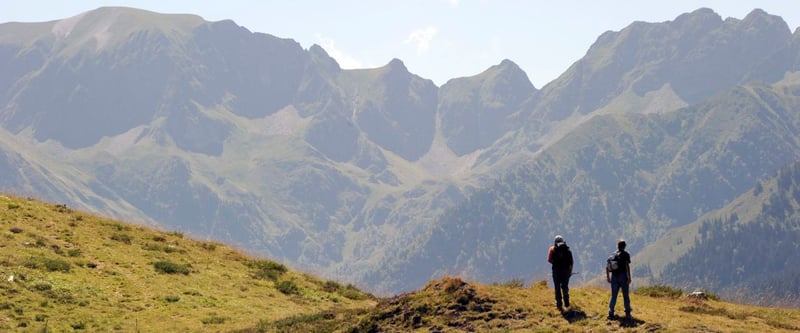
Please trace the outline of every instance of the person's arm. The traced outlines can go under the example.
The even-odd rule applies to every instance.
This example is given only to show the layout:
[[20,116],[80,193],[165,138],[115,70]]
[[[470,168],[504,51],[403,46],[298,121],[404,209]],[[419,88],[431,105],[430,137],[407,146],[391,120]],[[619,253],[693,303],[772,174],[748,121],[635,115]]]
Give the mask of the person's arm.
[[627,284],[630,285],[632,280],[631,272],[630,267],[630,262],[626,263]]
[[608,284],[612,282],[610,274],[610,270],[609,272],[608,267],[606,267],[605,271]]
[[547,259],[548,263],[553,263],[552,256],[554,251],[554,247],[552,245],[549,249]]

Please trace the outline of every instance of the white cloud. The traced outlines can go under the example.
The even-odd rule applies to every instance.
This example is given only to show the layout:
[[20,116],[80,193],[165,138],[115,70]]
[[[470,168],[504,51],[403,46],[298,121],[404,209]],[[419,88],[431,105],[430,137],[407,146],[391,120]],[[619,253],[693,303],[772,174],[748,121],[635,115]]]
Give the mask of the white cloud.
[[362,63],[353,57],[347,54],[343,51],[337,48],[333,39],[329,38],[319,35],[317,35],[318,44],[333,58],[335,59],[341,68],[346,69],[363,68]]
[[438,28],[434,27],[427,27],[412,32],[407,38],[404,43],[409,44],[415,44],[416,46],[417,54],[420,55],[427,53],[430,48],[431,42],[438,32]]
[[458,7],[460,3],[460,0],[448,0],[449,3],[454,7]]

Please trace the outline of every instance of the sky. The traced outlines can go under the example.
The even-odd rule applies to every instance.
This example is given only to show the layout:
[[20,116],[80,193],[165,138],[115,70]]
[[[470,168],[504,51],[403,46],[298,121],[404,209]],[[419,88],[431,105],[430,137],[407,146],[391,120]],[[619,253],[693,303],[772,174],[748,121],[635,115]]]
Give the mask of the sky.
[[439,86],[454,78],[476,75],[508,58],[523,69],[538,89],[556,78],[583,56],[595,40],[605,31],[619,31],[635,21],[662,22],[674,20],[679,15],[704,7],[712,9],[724,19],[729,17],[742,19],[756,7],[783,18],[793,33],[800,23],[800,0],[767,0],[751,1],[729,0],[681,0],[659,1],[635,0],[544,0],[318,0],[213,0],[0,0],[0,22],[39,22],[63,19],[103,6],[121,6],[138,8],[163,13],[186,13],[199,15],[209,22],[230,19],[249,30],[295,40],[305,49],[315,44],[322,46],[343,68],[372,68],[384,66],[395,57],[402,60],[410,72],[432,81]]

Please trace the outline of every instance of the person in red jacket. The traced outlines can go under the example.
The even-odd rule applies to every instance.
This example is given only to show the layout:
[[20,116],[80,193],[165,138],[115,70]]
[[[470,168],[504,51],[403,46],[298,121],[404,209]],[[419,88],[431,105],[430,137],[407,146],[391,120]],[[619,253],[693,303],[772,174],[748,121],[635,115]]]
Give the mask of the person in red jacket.
[[573,267],[573,257],[569,248],[561,235],[556,235],[554,241],[554,245],[549,248],[547,261],[552,265],[552,275],[555,291],[555,295],[556,305],[559,311],[563,311],[562,302],[565,307],[570,307],[569,288],[568,286]]

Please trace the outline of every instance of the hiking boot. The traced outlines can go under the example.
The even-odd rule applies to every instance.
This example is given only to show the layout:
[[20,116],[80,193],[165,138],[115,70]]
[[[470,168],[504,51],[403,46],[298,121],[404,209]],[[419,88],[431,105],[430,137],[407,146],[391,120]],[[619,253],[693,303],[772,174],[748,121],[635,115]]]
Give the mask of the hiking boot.
[[616,318],[614,314],[613,313],[609,313],[607,317],[607,320],[615,320]]
[[565,304],[564,302],[565,307],[570,307],[570,302],[567,300],[565,300]]

